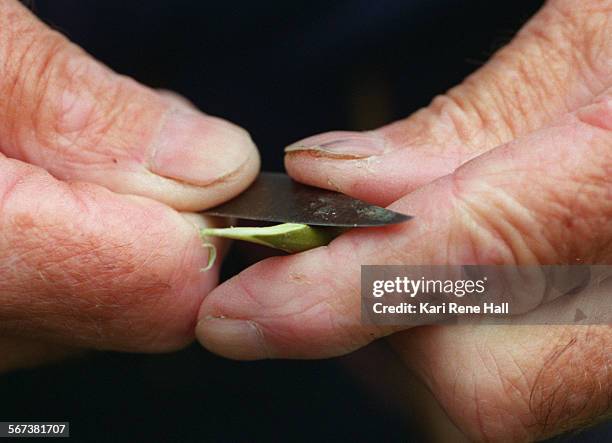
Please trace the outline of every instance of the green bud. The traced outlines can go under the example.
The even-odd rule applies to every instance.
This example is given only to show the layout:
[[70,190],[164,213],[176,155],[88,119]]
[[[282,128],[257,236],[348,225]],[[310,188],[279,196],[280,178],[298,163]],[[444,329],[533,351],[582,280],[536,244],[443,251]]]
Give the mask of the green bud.
[[319,227],[302,224],[288,223],[266,227],[241,227],[219,228],[205,228],[200,231],[203,238],[210,236],[221,237],[230,239],[246,241],[282,250],[286,252],[293,253],[304,251],[329,244],[333,239],[342,233],[346,229],[333,227]]

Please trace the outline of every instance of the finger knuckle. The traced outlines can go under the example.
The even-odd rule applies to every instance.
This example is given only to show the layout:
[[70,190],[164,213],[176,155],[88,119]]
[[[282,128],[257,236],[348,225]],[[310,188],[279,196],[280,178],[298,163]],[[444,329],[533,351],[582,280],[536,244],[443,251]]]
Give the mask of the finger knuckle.
[[478,95],[472,87],[472,79],[468,78],[463,84],[452,89],[445,94],[435,97],[425,112],[431,112],[441,124],[444,131],[437,130],[435,135],[438,142],[446,147],[455,145],[459,155],[469,154],[465,151],[468,146],[468,151],[477,150],[492,141],[486,140],[487,135],[493,137],[492,144],[498,144],[512,137],[512,129],[508,122],[491,111],[497,110],[497,103],[492,102]]
[[534,228],[534,214],[526,208],[525,203],[500,187],[491,185],[483,180],[474,180],[467,176],[459,169],[449,177],[451,191],[453,195],[452,228],[449,238],[456,240],[450,242],[453,248],[461,248],[462,252],[449,250],[449,254],[473,257],[477,264],[530,264],[539,263],[550,259],[551,250],[547,239],[539,237],[540,230]]
[[[549,264],[575,262],[591,262],[596,259],[601,248],[609,245],[612,234],[609,222],[612,211],[610,199],[610,167],[609,137],[598,134],[589,135],[573,124],[544,130],[534,139],[526,139],[499,149],[495,154],[498,160],[510,161],[509,166],[500,167],[500,163],[491,162],[485,167],[485,162],[478,162],[481,168],[468,164],[456,170],[449,178],[454,198],[455,236],[466,238],[465,244],[470,244],[478,259],[509,264]],[[533,140],[528,157],[521,146]],[[543,139],[545,143],[542,148],[537,148]],[[551,158],[552,147],[558,147]]]
[[[612,8],[608,2],[604,2],[589,0],[582,2],[578,5],[575,0],[553,0],[548,3],[535,21],[525,28],[525,32],[532,37],[542,50],[542,56],[546,58],[549,66],[554,67],[560,66],[554,59],[561,60],[566,66],[565,75],[579,75],[589,85],[595,85],[593,78],[603,80],[604,84],[611,79],[612,69],[608,62],[612,54]],[[549,72],[554,75],[555,70]]]
[[71,170],[76,166],[111,165],[119,158],[124,158],[127,150],[140,148],[148,133],[141,123],[150,113],[161,114],[153,99],[147,99],[146,89],[129,79],[117,75],[93,59],[58,33],[48,31],[41,36],[34,37],[20,63],[19,74],[12,91],[13,101],[20,100],[12,119],[13,149],[25,160],[39,164],[54,172],[62,173],[62,165]]

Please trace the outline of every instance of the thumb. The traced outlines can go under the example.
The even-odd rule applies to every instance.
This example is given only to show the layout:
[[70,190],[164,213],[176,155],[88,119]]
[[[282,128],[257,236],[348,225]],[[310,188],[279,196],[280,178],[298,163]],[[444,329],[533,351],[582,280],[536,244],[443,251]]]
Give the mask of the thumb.
[[377,229],[356,229],[338,238],[328,246],[287,257],[278,257],[262,261],[215,289],[203,302],[197,332],[200,341],[211,350],[233,358],[300,357],[317,357],[338,355],[358,348],[377,338],[397,331],[397,327],[362,325],[360,311],[360,265],[365,264],[508,264],[512,265],[609,262],[612,258],[612,201],[610,194],[612,187],[612,98],[607,98],[567,116],[558,124],[494,149],[459,168],[452,174],[423,187],[393,204],[391,208],[417,216],[410,223]]
[[0,0],[0,59],[4,61],[0,66],[0,150],[8,156],[41,166],[60,179],[86,181],[103,185],[116,192],[147,196],[182,210],[196,210],[217,204],[232,197],[247,187],[256,175],[259,164],[258,152],[248,134],[242,129],[224,120],[203,114],[179,100],[170,100],[158,93],[112,71],[93,59],[58,33],[47,28],[15,0]]
[[601,11],[602,18],[609,14],[602,3],[590,0],[581,2],[581,9],[572,1],[555,0],[549,2],[531,19],[508,45],[500,50],[484,65],[459,85],[433,100],[429,106],[396,123],[369,132],[329,132],[299,141],[287,147],[285,161],[287,171],[294,179],[311,185],[338,191],[384,206],[422,185],[454,171],[456,167],[486,151],[551,123],[565,114],[589,103],[606,90],[610,73],[609,62],[612,51],[612,21],[603,20],[596,26],[592,25],[594,13]]
[[[199,307],[203,298],[217,282],[218,262],[207,272],[200,272],[212,261],[211,249],[203,247],[197,230],[211,223],[197,214],[180,213],[152,199],[114,193],[103,187],[85,182],[68,183],[57,180],[41,169],[13,159],[7,159],[0,154],[0,329],[5,340],[0,340],[0,356],[3,348],[10,350],[24,346],[6,365],[0,364],[0,370],[33,362],[42,346],[26,345],[29,340],[61,344],[70,347],[156,352],[178,349],[191,341]],[[48,346],[50,356],[54,347]]]

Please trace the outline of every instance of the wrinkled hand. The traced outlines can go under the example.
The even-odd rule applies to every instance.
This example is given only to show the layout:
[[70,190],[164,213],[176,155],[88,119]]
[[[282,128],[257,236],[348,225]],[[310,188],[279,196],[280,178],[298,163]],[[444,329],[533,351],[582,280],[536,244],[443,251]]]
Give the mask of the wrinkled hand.
[[110,71],[55,32],[43,25],[15,0],[0,0],[0,371],[29,364],[67,352],[66,346],[121,350],[160,351],[175,349],[191,341],[199,307],[204,296],[216,284],[217,268],[203,274],[200,269],[207,265],[208,253],[197,236],[196,226],[207,223],[202,217],[182,211],[194,211],[217,204],[241,192],[256,177],[259,156],[247,132],[229,123],[196,111],[186,100],[169,93],[158,93]]
[[489,63],[458,86],[406,120],[367,133],[331,132],[300,141],[287,149],[286,166],[292,177],[305,183],[335,190],[417,216],[411,223],[379,229],[355,229],[325,247],[292,256],[272,258],[259,263],[213,290],[202,305],[197,334],[203,345],[220,354],[239,359],[328,357],[347,353],[387,334],[407,365],[421,377],[455,423],[472,439],[521,441],[546,437],[584,424],[610,413],[612,390],[612,329],[608,326],[497,326],[425,327],[399,332],[397,328],[366,326],[360,322],[360,264],[518,264],[611,263],[612,257],[612,2],[557,0],[549,2],[520,32],[512,43],[497,53]]

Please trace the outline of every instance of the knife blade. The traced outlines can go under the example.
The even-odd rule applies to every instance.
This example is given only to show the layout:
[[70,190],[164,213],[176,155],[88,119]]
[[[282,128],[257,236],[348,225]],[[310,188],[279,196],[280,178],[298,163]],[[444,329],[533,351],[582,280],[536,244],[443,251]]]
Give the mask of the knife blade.
[[367,203],[340,193],[309,186],[294,181],[287,175],[282,173],[262,172],[248,189],[230,201],[202,212],[207,215],[261,221],[285,223],[297,223],[318,226],[357,227],[372,227],[400,223],[409,220],[410,216]]

